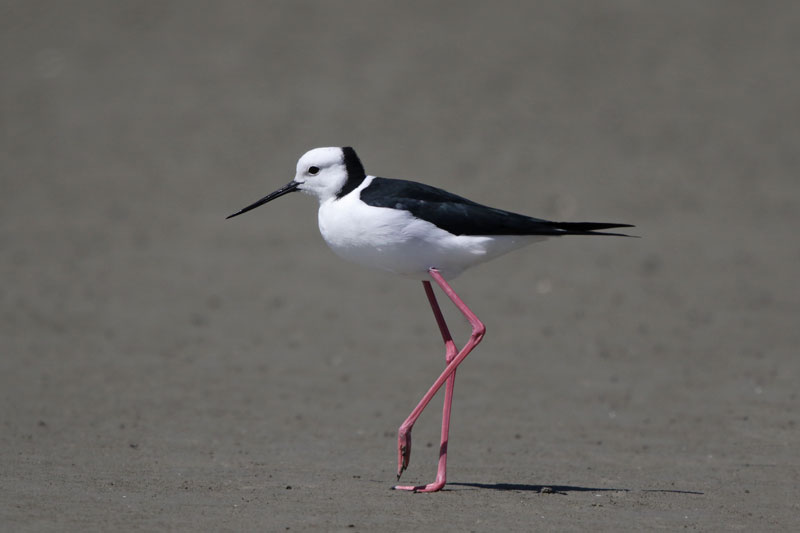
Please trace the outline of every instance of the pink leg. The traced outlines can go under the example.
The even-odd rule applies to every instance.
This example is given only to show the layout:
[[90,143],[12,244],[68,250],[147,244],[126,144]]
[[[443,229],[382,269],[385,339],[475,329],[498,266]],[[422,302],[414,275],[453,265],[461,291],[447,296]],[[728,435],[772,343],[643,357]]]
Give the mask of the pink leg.
[[409,464],[411,447],[411,429],[423,410],[442,386],[446,383],[441,435],[440,454],[436,480],[432,484],[415,486],[396,486],[395,489],[419,492],[433,492],[442,489],[446,482],[446,461],[451,408],[456,369],[463,360],[482,339],[485,333],[485,327],[482,323],[462,301],[437,270],[431,268],[429,272],[431,276],[469,321],[472,327],[472,333],[469,340],[462,350],[458,352],[435,297],[430,282],[424,280],[423,284],[446,347],[446,368],[401,426],[398,433],[398,480]]
[[[431,490],[437,490],[444,485],[446,468],[447,446],[449,431],[449,422],[456,371],[453,371],[445,382],[445,397],[443,410],[442,427],[440,446],[440,455],[436,483],[426,486],[397,487],[413,490],[421,490],[427,488]],[[446,347],[446,364],[450,363],[456,357],[458,350],[453,340],[440,309],[431,285],[427,280],[422,282]],[[410,426],[405,436],[404,445],[398,445],[398,470],[401,474],[407,467],[410,460],[411,443]]]

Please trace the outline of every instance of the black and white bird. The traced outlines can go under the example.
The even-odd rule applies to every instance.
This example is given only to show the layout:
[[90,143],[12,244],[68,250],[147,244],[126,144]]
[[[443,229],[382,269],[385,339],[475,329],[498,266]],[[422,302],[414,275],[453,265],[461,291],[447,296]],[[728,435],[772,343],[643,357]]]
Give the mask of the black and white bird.
[[[318,224],[323,238],[336,254],[347,260],[422,281],[446,347],[446,368],[399,429],[397,478],[408,467],[411,448],[411,429],[422,411],[442,385],[446,383],[439,465],[435,482],[425,485],[395,486],[396,489],[430,492],[440,490],[446,482],[446,462],[451,403],[456,368],[483,337],[486,328],[457,295],[448,282],[469,268],[529,244],[549,238],[570,235],[627,236],[602,230],[633,226],[629,224],[586,222],[555,222],[488,207],[438,188],[415,182],[367,175],[357,154],[352,147],[328,147],[311,149],[298,160],[295,177],[288,184],[228,217],[232,218],[294,191],[301,191],[315,196],[319,199]],[[432,278],[471,323],[473,334],[461,350],[456,348],[440,310],[430,282]]]

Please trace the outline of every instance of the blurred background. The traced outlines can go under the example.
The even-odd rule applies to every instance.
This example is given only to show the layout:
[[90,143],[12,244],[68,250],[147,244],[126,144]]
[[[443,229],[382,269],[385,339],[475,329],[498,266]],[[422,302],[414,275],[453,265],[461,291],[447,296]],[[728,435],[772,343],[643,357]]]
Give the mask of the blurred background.
[[[800,510],[798,401],[800,166],[799,4],[792,2],[355,2],[21,1],[0,1],[0,487],[0,518],[11,530],[131,529],[420,529],[446,517],[454,528],[570,528],[791,526]],[[632,223],[641,239],[565,239],[536,245],[467,272],[453,286],[489,327],[486,340],[459,370],[450,447],[450,492],[429,499],[393,493],[397,427],[442,368],[443,350],[420,285],[343,263],[328,250],[317,232],[315,200],[295,194],[232,221],[223,218],[290,180],[298,157],[311,147],[355,146],[370,174],[423,181],[489,205],[546,218]],[[415,429],[415,454],[406,480],[425,483],[434,475],[440,408],[431,406]],[[554,485],[565,498],[540,493]]]

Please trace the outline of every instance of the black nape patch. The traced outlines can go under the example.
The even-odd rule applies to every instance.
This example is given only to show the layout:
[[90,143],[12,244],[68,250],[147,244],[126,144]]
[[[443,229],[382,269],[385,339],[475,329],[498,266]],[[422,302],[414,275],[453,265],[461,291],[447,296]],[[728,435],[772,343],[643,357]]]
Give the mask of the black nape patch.
[[343,147],[342,149],[347,175],[347,180],[342,188],[337,194],[337,198],[341,198],[351,192],[362,183],[366,176],[364,168],[358,156],[352,147]]

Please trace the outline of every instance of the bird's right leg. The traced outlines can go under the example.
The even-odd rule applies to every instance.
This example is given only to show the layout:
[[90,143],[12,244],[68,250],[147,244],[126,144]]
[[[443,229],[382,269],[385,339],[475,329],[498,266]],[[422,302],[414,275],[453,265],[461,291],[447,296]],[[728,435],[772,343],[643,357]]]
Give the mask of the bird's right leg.
[[472,335],[462,350],[457,352],[431,288],[429,282],[423,282],[427,294],[446,345],[447,352],[446,356],[447,362],[446,368],[400,427],[398,439],[398,479],[406,468],[410,459],[411,429],[423,410],[446,381],[446,387],[442,429],[442,442],[440,448],[440,457],[436,481],[428,485],[412,486],[396,486],[395,489],[406,490],[417,492],[433,492],[442,489],[446,481],[446,459],[451,406],[456,368],[477,345],[482,339],[485,333],[485,326],[464,303],[436,269],[430,269],[429,274],[467,319],[472,327]]
[[[446,364],[448,364],[456,357],[458,350],[453,340],[439,306],[432,287],[430,281],[422,281],[423,285],[444,342],[446,350]],[[400,428],[398,432],[398,479],[409,464],[411,449],[411,431],[413,423],[408,425],[408,419]],[[444,417],[449,415],[455,378],[455,370],[447,379],[445,387],[445,394]],[[442,440],[440,447],[440,461],[446,461],[447,432],[443,427]]]

